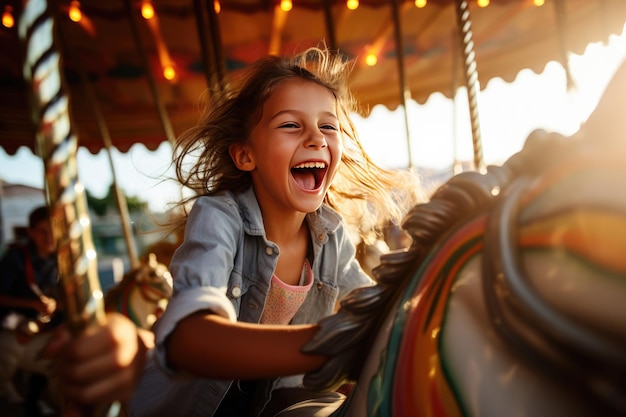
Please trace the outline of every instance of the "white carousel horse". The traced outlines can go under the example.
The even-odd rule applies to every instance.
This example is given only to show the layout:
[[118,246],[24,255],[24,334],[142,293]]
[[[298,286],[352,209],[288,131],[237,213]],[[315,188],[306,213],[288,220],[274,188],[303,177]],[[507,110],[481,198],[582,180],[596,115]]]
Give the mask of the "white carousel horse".
[[150,329],[156,320],[160,316],[173,292],[172,277],[166,265],[157,262],[155,254],[150,254],[148,262],[142,262],[140,266],[124,275],[120,282],[108,290],[105,296],[105,310],[118,312],[128,316],[139,328]]
[[[24,389],[29,390],[28,384],[24,383],[30,375],[35,374],[44,375],[48,378],[52,378],[50,361],[42,357],[41,352],[54,332],[28,328],[28,324],[36,325],[27,319],[23,323],[24,329],[17,328],[13,330],[15,338],[7,337],[7,333],[0,339],[0,350],[3,356],[3,365],[0,371],[0,404],[15,404],[24,402]],[[24,387],[19,388],[13,383],[17,380],[22,380]]]
[[[585,127],[571,139],[539,131],[530,136],[523,150],[500,167],[490,167],[485,174],[471,172],[457,175],[437,190],[429,203],[418,205],[407,215],[402,225],[414,240],[409,249],[383,255],[380,266],[372,270],[378,285],[356,290],[344,301],[338,313],[321,321],[321,330],[304,350],[331,357],[324,367],[305,376],[307,386],[330,390],[348,381],[357,381],[350,395],[334,416],[367,417],[461,416],[465,417],[626,415],[626,178],[626,121],[621,113],[609,118],[610,111],[624,110],[624,95],[615,82]],[[618,76],[626,87],[626,66]]]

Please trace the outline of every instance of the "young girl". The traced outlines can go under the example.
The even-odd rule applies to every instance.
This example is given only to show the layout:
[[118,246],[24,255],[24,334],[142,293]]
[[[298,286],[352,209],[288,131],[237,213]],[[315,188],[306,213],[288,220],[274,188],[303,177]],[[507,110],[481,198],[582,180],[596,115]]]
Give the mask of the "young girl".
[[[313,48],[292,58],[268,57],[255,64],[238,89],[224,97],[213,97],[198,125],[181,136],[175,150],[176,173],[181,183],[197,194],[180,204],[193,203],[185,222],[185,239],[173,256],[170,268],[174,278],[175,293],[155,328],[155,347],[128,408],[132,415],[202,415],[213,416],[274,415],[289,406],[315,397],[314,411],[322,408],[333,411],[342,397],[336,393],[312,393],[302,388],[302,374],[320,367],[326,358],[301,353],[301,347],[316,333],[318,321],[334,312],[338,302],[356,287],[373,284],[354,258],[355,252],[347,225],[373,224],[379,226],[399,219],[416,200],[419,182],[407,171],[389,172],[377,167],[363,150],[349,116],[357,109],[346,85],[351,63],[325,49]],[[98,384],[103,389],[89,388],[88,376],[67,372],[77,379],[68,378],[69,397],[85,401],[113,398],[101,380]],[[134,383],[131,359],[115,364],[110,352],[98,365],[126,368],[129,384]],[[133,350],[145,351],[133,338]],[[297,416],[308,415],[298,408]]]

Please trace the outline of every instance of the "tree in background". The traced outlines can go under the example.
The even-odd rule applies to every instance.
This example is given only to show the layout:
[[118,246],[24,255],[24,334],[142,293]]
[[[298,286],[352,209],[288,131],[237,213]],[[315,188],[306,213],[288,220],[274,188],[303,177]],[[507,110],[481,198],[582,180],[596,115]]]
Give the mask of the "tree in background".
[[[87,190],[86,194],[88,206],[92,212],[99,216],[104,216],[110,209],[117,213],[118,209],[115,197],[115,188],[111,185],[106,196],[101,199],[95,197]],[[149,204],[135,196],[130,197],[126,196],[126,201],[129,212],[137,212],[147,210]]]

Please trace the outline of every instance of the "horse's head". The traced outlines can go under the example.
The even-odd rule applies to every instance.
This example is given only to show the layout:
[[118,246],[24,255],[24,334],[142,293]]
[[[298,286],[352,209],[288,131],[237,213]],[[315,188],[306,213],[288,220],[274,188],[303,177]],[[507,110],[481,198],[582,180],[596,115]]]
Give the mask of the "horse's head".
[[131,318],[136,325],[143,328],[150,328],[163,311],[173,292],[173,286],[172,277],[166,265],[157,262],[155,255],[150,254],[147,262],[142,261],[140,266],[126,273],[120,282],[109,289],[105,295],[105,307],[107,311],[117,311]]
[[134,280],[140,285],[142,296],[147,300],[157,302],[163,299],[167,300],[172,296],[173,288],[172,277],[167,266],[158,262],[155,255],[149,254],[148,262],[142,262],[139,268],[130,272],[135,274]]

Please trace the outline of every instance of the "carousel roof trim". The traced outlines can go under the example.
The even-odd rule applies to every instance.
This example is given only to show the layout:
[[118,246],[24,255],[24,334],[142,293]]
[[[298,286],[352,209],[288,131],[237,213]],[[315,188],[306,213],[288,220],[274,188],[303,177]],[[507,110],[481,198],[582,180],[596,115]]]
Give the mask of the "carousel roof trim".
[[[363,0],[357,10],[349,11],[340,1],[294,0],[292,11],[276,13],[278,2],[262,0],[233,0],[221,2],[219,13],[202,21],[210,30],[200,31],[196,7],[202,1],[156,0],[152,2],[158,23],[146,24],[140,13],[140,2],[80,0],[84,23],[77,24],[68,18],[69,1],[58,1],[57,25],[64,61],[64,74],[72,108],[72,119],[81,145],[95,153],[104,146],[92,107],[80,83],[79,66],[83,66],[111,135],[112,145],[125,153],[133,143],[141,142],[152,151],[168,137],[164,130],[164,116],[176,135],[193,125],[199,115],[199,102],[202,92],[212,89],[206,67],[220,68],[215,61],[221,56],[226,79],[235,79],[249,63],[271,52],[290,53],[326,39],[335,39],[337,49],[358,62],[350,80],[365,117],[375,105],[382,104],[392,111],[402,104],[403,96],[398,78],[398,59],[389,0]],[[484,89],[494,77],[513,82],[521,68],[540,74],[549,60],[567,63],[567,54],[582,54],[589,43],[607,40],[610,35],[623,33],[626,17],[626,1],[604,0],[600,2],[549,0],[539,8],[527,0],[493,0],[487,8],[479,8],[471,1],[473,38],[480,86]],[[430,0],[425,8],[418,9],[409,1],[398,1],[406,87],[415,102],[424,104],[434,91],[449,96],[464,83],[452,0]],[[0,92],[5,99],[0,104],[0,146],[11,155],[22,145],[35,149],[35,133],[21,72],[20,57],[24,55],[14,30],[0,27],[0,47],[10,59],[0,64]],[[130,18],[126,5],[130,4],[142,48],[146,49],[147,65],[141,62],[129,25]],[[21,9],[21,0],[0,1],[1,11],[10,4],[17,18]],[[376,66],[363,64],[369,50],[379,52]],[[169,81],[162,73],[168,61],[175,73]],[[153,77],[156,94],[152,94],[148,74]],[[159,115],[155,101],[160,101],[164,115]],[[558,3],[562,10],[557,20]],[[75,59],[67,52],[73,48]],[[211,39],[201,39],[202,32]]]

